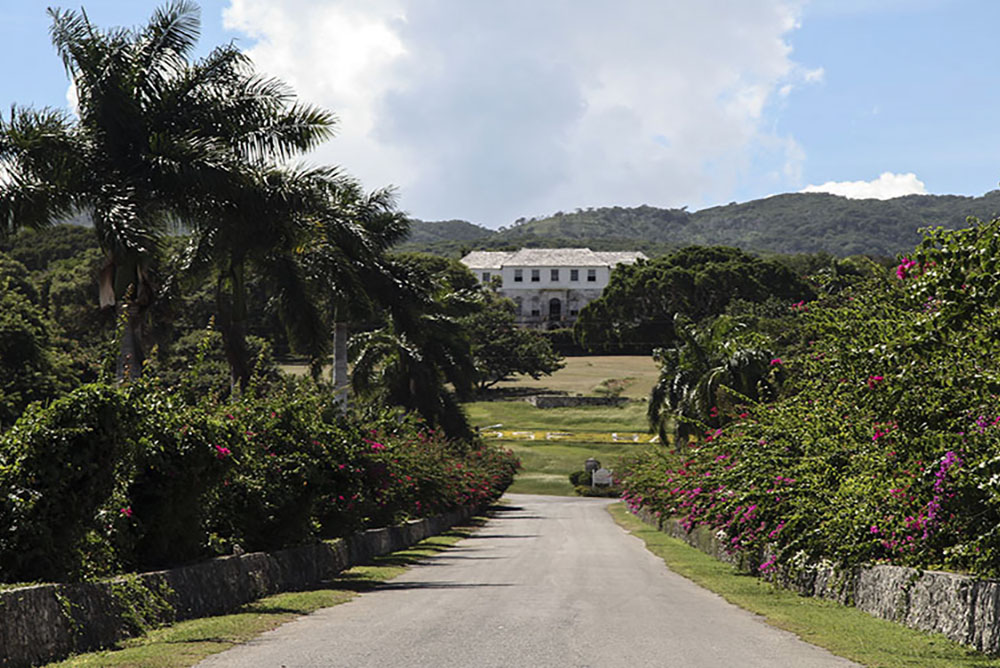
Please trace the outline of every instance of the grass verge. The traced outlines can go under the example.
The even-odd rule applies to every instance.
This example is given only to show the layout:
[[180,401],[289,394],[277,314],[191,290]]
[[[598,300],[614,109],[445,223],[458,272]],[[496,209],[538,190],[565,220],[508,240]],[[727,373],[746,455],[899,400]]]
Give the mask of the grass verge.
[[977,668],[1000,667],[1000,659],[989,657],[953,642],[942,635],[916,631],[895,623],[873,617],[853,607],[842,606],[833,602],[803,596],[776,587],[755,577],[738,573],[732,566],[718,561],[681,541],[670,537],[632,516],[621,503],[608,507],[616,522],[645,542],[648,550],[662,558],[671,570],[716,593],[735,605],[763,616],[772,625],[792,632],[808,642],[866,666],[884,668]]
[[409,548],[377,558],[372,565],[357,566],[343,572],[337,578],[309,591],[283,593],[251,603],[235,614],[183,621],[173,625],[153,630],[144,636],[127,640],[114,649],[74,656],[62,662],[49,664],[50,668],[185,668],[196,664],[208,656],[223,651],[303,615],[349,601],[361,592],[373,589],[380,583],[398,576],[409,566],[447,549],[470,534],[474,527],[482,524],[483,518],[474,518],[467,527],[456,527],[447,532],[427,539]]

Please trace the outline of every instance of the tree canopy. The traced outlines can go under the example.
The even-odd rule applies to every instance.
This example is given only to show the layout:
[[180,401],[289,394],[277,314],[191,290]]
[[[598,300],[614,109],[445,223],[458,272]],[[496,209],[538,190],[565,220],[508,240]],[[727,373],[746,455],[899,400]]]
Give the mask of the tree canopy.
[[582,309],[574,330],[577,340],[591,350],[620,350],[646,352],[675,340],[673,321],[675,313],[681,313],[694,321],[722,313],[736,299],[756,304],[775,298],[790,304],[813,298],[814,294],[809,284],[779,261],[759,257],[734,248],[720,247],[688,247],[661,258],[616,267],[601,297]]

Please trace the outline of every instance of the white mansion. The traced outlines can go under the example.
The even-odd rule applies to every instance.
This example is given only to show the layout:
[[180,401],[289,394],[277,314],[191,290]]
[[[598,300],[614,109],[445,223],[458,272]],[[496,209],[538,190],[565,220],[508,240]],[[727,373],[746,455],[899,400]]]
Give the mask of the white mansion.
[[582,308],[599,296],[608,284],[611,271],[618,264],[631,264],[646,257],[642,252],[598,252],[585,248],[525,249],[515,251],[473,251],[461,259],[482,283],[491,283],[498,277],[500,281],[499,293],[515,302],[518,323],[530,327],[553,328],[571,326]]

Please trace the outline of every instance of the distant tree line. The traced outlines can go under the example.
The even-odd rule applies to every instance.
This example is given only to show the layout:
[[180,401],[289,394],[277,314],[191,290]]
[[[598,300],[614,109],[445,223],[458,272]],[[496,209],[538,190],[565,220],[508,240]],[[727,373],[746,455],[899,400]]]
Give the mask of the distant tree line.
[[793,253],[827,253],[840,257],[864,254],[891,258],[920,242],[920,228],[942,226],[949,229],[965,228],[968,216],[986,218],[1000,213],[1000,191],[991,191],[980,197],[914,195],[886,200],[855,200],[824,193],[785,194],[739,204],[733,203],[692,212],[682,209],[663,209],[651,206],[590,208],[535,218],[519,218],[512,226],[494,231],[465,221],[421,222],[414,226],[405,244],[407,248],[454,256],[471,249],[497,249],[502,246],[529,247],[588,247],[598,250],[642,250],[653,257],[687,245],[726,245],[760,252]]

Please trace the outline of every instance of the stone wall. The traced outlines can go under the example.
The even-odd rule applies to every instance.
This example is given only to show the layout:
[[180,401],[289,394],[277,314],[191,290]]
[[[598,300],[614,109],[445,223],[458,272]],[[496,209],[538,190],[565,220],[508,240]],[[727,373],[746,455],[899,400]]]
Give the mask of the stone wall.
[[552,395],[535,395],[524,398],[527,402],[538,408],[576,407],[577,406],[618,406],[624,404],[629,400],[625,397],[604,397],[582,396]]
[[475,509],[464,508],[439,516],[409,522],[404,525],[365,531],[342,539],[268,553],[254,553],[220,558],[170,570],[135,575],[104,582],[57,585],[37,585],[0,591],[0,665],[14,667],[39,665],[74,654],[108,646],[158,623],[229,613],[258,598],[282,592],[309,588],[330,579],[350,566],[371,561],[374,557],[405,548],[471,517]]
[[[980,579],[958,574],[935,571],[924,571],[892,565],[872,565],[849,570],[839,569],[828,561],[781,569],[769,577],[777,584],[805,595],[824,598],[855,606],[873,616],[900,623],[918,630],[941,633],[952,640],[989,654],[1000,654],[1000,581]],[[637,516],[644,521],[716,558],[735,565],[745,572],[755,572],[758,561],[751,556],[730,554],[725,548],[725,537],[701,526],[688,533],[676,520],[663,520],[641,510]]]

